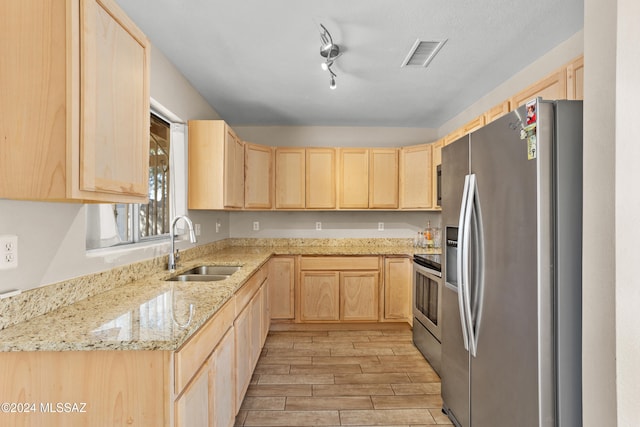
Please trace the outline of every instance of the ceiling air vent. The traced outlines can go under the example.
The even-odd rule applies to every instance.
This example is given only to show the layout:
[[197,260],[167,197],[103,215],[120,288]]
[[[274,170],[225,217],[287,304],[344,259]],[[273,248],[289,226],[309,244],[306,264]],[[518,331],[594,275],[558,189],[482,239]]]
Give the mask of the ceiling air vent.
[[414,66],[427,67],[432,60],[446,42],[448,40],[438,41],[422,41],[418,39],[411,48],[401,67]]

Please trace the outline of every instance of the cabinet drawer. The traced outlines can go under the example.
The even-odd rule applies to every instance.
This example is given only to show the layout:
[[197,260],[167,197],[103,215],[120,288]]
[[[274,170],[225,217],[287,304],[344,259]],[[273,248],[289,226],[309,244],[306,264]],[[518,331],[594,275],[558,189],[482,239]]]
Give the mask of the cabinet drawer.
[[175,368],[175,393],[179,394],[189,382],[209,356],[230,327],[232,326],[235,316],[235,307],[233,299],[227,302],[220,310],[199,329],[180,349],[176,351],[174,360]]
[[249,302],[255,293],[260,287],[266,278],[267,276],[267,266],[262,266],[259,270],[255,272],[235,294],[235,316],[237,317],[244,308]]
[[320,256],[316,257],[302,257],[300,263],[300,270],[331,270],[335,271],[340,270],[378,270],[379,266],[379,261],[377,256],[363,256],[365,257],[356,256],[338,257],[334,256]]

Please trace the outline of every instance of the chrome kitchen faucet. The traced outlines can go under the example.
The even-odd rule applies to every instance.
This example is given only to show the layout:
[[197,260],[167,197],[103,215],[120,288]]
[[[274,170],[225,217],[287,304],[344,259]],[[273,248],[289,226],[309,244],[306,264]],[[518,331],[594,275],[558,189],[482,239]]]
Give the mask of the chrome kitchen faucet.
[[190,243],[196,243],[196,237],[192,221],[185,215],[181,215],[174,218],[171,224],[170,231],[171,246],[171,250],[168,256],[168,270],[175,271],[177,266],[177,262],[179,258],[178,250],[175,247],[175,227],[178,220],[183,219],[186,223],[189,229]]

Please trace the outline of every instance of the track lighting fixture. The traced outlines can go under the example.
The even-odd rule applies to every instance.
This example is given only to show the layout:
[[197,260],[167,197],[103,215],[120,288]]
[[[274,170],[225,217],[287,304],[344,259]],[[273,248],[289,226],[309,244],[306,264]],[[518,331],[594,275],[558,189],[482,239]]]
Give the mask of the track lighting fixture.
[[320,52],[321,56],[326,59],[321,64],[322,69],[330,73],[330,89],[336,89],[336,83],[335,79],[337,76],[331,68],[333,66],[336,59],[340,54],[340,47],[334,43],[330,34],[324,25],[320,24],[321,30],[320,36],[321,40]]

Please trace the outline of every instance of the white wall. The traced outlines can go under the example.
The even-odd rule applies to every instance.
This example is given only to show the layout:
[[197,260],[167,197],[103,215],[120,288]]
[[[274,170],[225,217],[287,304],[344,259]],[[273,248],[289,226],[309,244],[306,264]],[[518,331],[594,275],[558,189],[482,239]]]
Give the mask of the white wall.
[[[299,212],[290,211],[286,212],[235,212],[231,214],[230,227],[231,236],[241,238],[394,238],[413,238],[417,231],[423,229],[429,220],[434,227],[440,225],[440,213],[430,212],[351,211],[333,211]],[[260,231],[253,231],[253,221],[259,221]],[[384,231],[378,231],[378,222],[384,222]],[[315,230],[316,222],[321,222],[322,231]]]
[[616,276],[615,293],[616,309],[617,405],[619,426],[640,425],[640,330],[640,322],[638,318],[638,307],[640,307],[640,281],[637,268],[640,257],[638,246],[640,239],[640,192],[637,187],[640,180],[638,132],[637,105],[640,98],[640,50],[637,45],[640,38],[640,3],[636,0],[618,0],[616,92],[615,197],[615,248]]
[[640,419],[640,322],[636,319],[640,302],[640,281],[637,274],[640,234],[640,194],[637,189],[640,173],[637,164],[640,148],[637,142],[637,101],[640,97],[640,54],[637,43],[640,38],[640,4],[635,0],[621,0],[606,2],[595,0],[585,0],[585,87],[584,134],[585,154],[583,302],[583,398],[585,426],[637,426]]
[[[13,201],[0,198],[0,234],[13,234],[18,236],[19,265],[17,269],[0,271],[0,292],[12,289],[24,290],[67,279],[162,255],[168,253],[168,244],[158,244],[131,250],[110,251],[89,255],[85,252],[85,210],[82,204]],[[151,54],[151,97],[184,121],[194,118],[213,119],[220,117],[160,51],[153,46]],[[198,242],[203,243],[228,237],[228,215],[224,213],[212,218],[207,215],[195,214],[196,220],[202,223],[203,233]],[[223,224],[221,233],[208,233],[216,227],[211,225],[218,216]],[[186,242],[178,246],[188,246]]]
[[616,1],[606,2],[595,0],[585,0],[585,67],[584,138],[583,247],[583,417],[585,426],[616,425],[616,357],[615,296],[616,279],[615,272],[615,197],[614,193],[616,92]]

